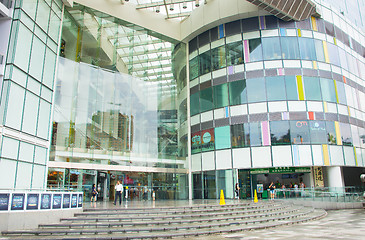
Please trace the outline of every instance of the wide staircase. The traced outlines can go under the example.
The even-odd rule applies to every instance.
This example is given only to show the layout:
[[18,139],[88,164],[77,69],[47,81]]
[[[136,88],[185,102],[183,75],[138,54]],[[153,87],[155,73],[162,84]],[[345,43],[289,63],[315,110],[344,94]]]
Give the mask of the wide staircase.
[[172,207],[149,207],[127,208],[93,209],[86,209],[81,213],[75,214],[74,217],[61,219],[60,223],[39,225],[39,228],[35,230],[26,230],[8,231],[2,232],[2,238],[21,239],[29,238],[34,239],[140,239],[191,237],[212,234],[220,234],[275,227],[304,222],[324,217],[328,214],[323,210],[294,205],[288,201],[282,202],[269,201],[256,203],[250,202],[238,202],[234,204],[219,205],[217,204],[202,204],[190,206]]

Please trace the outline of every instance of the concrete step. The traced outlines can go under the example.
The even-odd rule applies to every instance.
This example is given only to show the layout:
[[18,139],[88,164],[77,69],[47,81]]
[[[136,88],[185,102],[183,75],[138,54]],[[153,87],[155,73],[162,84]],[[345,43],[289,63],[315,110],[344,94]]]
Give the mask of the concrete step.
[[[283,205],[279,204],[275,209],[269,211],[255,212],[252,210],[248,210],[237,213],[233,211],[228,211],[226,215],[219,211],[215,216],[211,214],[203,216],[200,214],[192,218],[190,214],[183,214],[179,213],[179,218],[173,219],[156,220],[146,219],[137,219],[125,221],[109,222],[102,223],[98,220],[94,222],[78,223],[64,223],[43,225],[35,230],[11,231],[2,232],[3,236],[14,238],[61,239],[82,239],[86,238],[103,239],[133,239],[156,238],[170,238],[178,236],[183,237],[198,235],[221,233],[249,230],[273,227],[288,224],[293,224],[311,220],[325,216],[325,211],[301,206]],[[270,203],[264,207],[266,210],[275,206]],[[74,218],[85,218],[83,216]]]

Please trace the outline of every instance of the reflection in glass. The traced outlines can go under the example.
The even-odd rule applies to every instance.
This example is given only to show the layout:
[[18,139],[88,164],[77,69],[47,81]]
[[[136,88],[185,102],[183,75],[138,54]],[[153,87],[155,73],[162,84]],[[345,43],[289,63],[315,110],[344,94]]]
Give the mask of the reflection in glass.
[[192,59],[189,62],[189,75],[190,81],[196,78],[197,76],[198,78],[199,72],[199,66],[198,57],[196,57]]
[[242,41],[240,41],[238,42],[230,43],[226,45],[227,64],[227,66],[242,64],[243,62],[243,46]]
[[265,79],[263,78],[256,78],[254,79],[250,79],[246,80],[247,84],[247,98],[249,103],[256,102],[266,101],[265,81]]
[[346,95],[344,85],[344,83],[339,81],[334,81],[336,82],[337,94],[339,103],[346,105],[347,103],[346,99]]
[[310,77],[304,76],[303,79],[305,92],[306,100],[315,100],[319,101],[322,100],[321,94],[321,90],[319,80],[319,78],[315,77]]
[[248,147],[250,146],[249,133],[249,124],[247,123],[245,123],[243,124],[232,125],[231,128],[231,138],[232,146],[233,148]]
[[238,105],[242,104],[247,103],[247,95],[246,80],[239,80],[241,81],[229,82],[229,93],[230,105]]
[[[282,58],[285,59],[300,59],[298,45],[298,41],[297,37],[281,37],[280,39],[282,50]],[[277,47],[279,47],[278,45]]]
[[216,180],[215,171],[207,171],[203,172],[203,179],[204,195],[204,199],[214,199],[217,197],[216,192]]
[[334,80],[330,79],[321,78],[320,81],[322,96],[324,101],[332,102],[336,102],[336,95],[334,83]]
[[316,53],[315,49],[314,40],[310,38],[299,37],[298,39],[299,43],[299,47],[300,51],[301,59],[308,60],[317,60],[316,57]]
[[262,38],[262,44],[263,50],[264,60],[272,60],[281,59],[281,53],[280,42],[278,37],[271,37],[267,38]]
[[271,121],[270,123],[271,143],[273,145],[286,145],[290,144],[290,137],[289,122],[287,121]]
[[212,68],[212,70],[216,70],[220,69],[224,67],[226,67],[226,50],[224,45],[219,47],[218,47],[211,50]]
[[353,146],[353,141],[351,131],[350,125],[346,123],[338,123],[340,124],[340,128],[342,143],[345,146]]
[[338,48],[336,45],[329,43],[327,43],[328,51],[330,62],[331,63],[337,66],[340,66],[340,61],[339,57]]
[[214,108],[219,108],[223,107],[228,106],[228,84],[226,83],[224,84],[218,85],[213,87],[214,97]]
[[324,121],[309,121],[310,127],[310,133],[311,143],[314,144],[327,144],[327,134],[326,125]]
[[201,112],[200,111],[199,105],[200,107],[199,98],[199,92],[195,93],[190,96],[190,110],[191,116],[195,115]]
[[250,62],[261,61],[263,60],[262,51],[261,43],[261,39],[259,38],[255,39],[251,39],[247,41],[249,41],[249,48],[250,58]]
[[276,76],[274,77],[266,77],[266,81],[267,99],[269,101],[273,101],[286,100],[286,93],[284,76]]
[[325,57],[324,53],[323,44],[321,40],[314,40],[316,52],[317,61],[320,61],[325,62]]
[[335,125],[334,122],[328,121],[324,122],[326,123],[327,139],[327,143],[330,144],[337,144],[336,135]]
[[211,72],[211,52],[209,51],[207,51],[199,55],[199,66],[200,68],[199,75],[203,75],[207,73]]
[[295,76],[285,76],[285,85],[287,100],[298,100],[298,90],[296,78]]
[[252,123],[249,123],[250,129],[249,136],[250,142],[250,146],[261,146],[262,144],[261,124],[256,122]]
[[206,112],[204,111],[212,110],[213,108],[213,99],[212,88],[210,87],[200,91],[200,108],[201,112]]
[[308,121],[290,121],[290,127],[291,143],[294,144],[309,144],[310,142],[309,126]]

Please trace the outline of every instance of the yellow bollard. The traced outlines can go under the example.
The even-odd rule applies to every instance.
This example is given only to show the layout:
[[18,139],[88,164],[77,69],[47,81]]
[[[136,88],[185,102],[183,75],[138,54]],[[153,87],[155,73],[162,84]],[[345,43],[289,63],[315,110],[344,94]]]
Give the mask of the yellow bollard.
[[254,202],[257,203],[258,201],[257,192],[255,188],[254,195]]
[[220,197],[220,205],[225,205],[225,202],[223,190],[221,190]]

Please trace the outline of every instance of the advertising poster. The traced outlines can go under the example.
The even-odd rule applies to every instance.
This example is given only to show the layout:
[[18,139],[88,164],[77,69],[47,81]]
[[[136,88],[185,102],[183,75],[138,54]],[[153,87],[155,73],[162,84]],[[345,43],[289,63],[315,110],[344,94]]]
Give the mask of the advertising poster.
[[41,209],[50,209],[51,207],[51,194],[42,194],[41,197]]
[[26,209],[29,210],[36,210],[38,209],[39,199],[39,194],[28,194],[27,197],[27,204]]
[[64,194],[63,197],[63,208],[70,208],[70,194]]
[[77,203],[78,195],[76,194],[72,194],[71,197],[71,208],[76,208],[77,207]]
[[11,194],[0,194],[0,211],[7,211],[9,207],[9,195]]
[[59,209],[61,208],[62,198],[62,194],[54,194],[53,197],[53,204],[52,208],[55,209]]
[[214,150],[214,146],[215,142],[214,137],[214,129],[210,129],[202,131],[201,132],[201,145],[202,151],[207,151]]
[[193,153],[197,153],[201,151],[201,139],[200,132],[197,132],[192,134],[191,147],[191,152]]
[[13,193],[12,198],[11,210],[24,210],[24,204],[25,198],[25,194],[14,194]]
[[82,207],[83,201],[83,194],[79,194],[78,197],[78,207]]
[[257,184],[257,193],[263,193],[263,184]]

